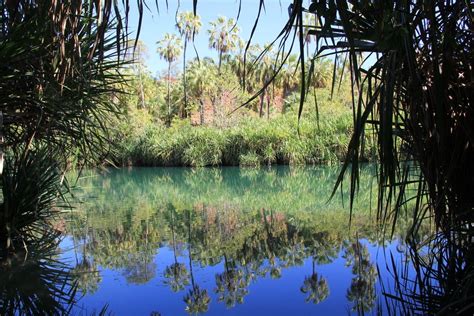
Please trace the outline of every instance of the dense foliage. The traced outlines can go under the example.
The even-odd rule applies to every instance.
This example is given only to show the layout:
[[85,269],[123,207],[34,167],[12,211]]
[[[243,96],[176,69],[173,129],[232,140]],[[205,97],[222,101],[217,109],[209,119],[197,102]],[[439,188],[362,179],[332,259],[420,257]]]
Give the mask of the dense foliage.
[[[291,55],[278,73],[275,61],[277,52],[268,47],[264,59],[258,56],[263,48],[253,44],[246,52],[244,42],[238,35],[238,27],[233,28],[235,21],[221,17],[209,24],[209,46],[218,50],[218,61],[208,58],[184,60],[182,73],[175,67],[181,52],[182,41],[175,34],[167,34],[157,42],[159,55],[169,64],[166,73],[155,79],[147,69],[143,51],[147,51],[142,42],[138,42],[134,65],[122,70],[129,80],[127,84],[119,87],[127,93],[118,99],[119,107],[126,113],[120,120],[113,123],[113,141],[116,150],[110,158],[118,165],[153,166],[200,166],[233,165],[256,166],[263,164],[303,164],[336,163],[342,161],[352,132],[351,101],[349,82],[341,67],[334,68],[329,59],[317,62],[309,98],[305,103],[308,108],[298,122],[297,108],[299,101],[299,80],[296,75],[298,59],[296,55]],[[188,12],[182,12],[177,27],[183,37],[185,45],[201,27],[200,18]],[[264,89],[263,93],[252,101],[247,103],[271,79],[273,83]],[[338,82],[337,90],[331,92],[333,80]],[[369,150],[366,159],[372,159],[373,155]],[[336,71],[337,77],[332,80],[333,71]]]
[[[159,41],[158,51],[168,63],[167,75],[156,78],[149,76],[143,66],[122,67],[121,58],[126,37],[120,14],[122,8],[128,16],[129,1],[98,1],[52,1],[19,0],[0,2],[0,166],[2,197],[0,208],[0,249],[11,252],[47,235],[51,228],[50,218],[56,213],[66,170],[73,156],[79,164],[111,159],[124,164],[207,166],[221,164],[258,165],[264,163],[313,163],[339,161],[344,148],[347,154],[337,185],[342,185],[345,171],[350,172],[351,199],[355,199],[360,178],[359,163],[373,156],[375,146],[380,164],[377,218],[395,227],[402,211],[409,207],[412,200],[406,193],[414,183],[418,184],[413,230],[414,235],[427,217],[433,216],[440,231],[432,240],[438,255],[421,258],[422,249],[414,240],[412,246],[418,277],[406,294],[398,287],[398,297],[407,311],[462,313],[472,311],[473,285],[472,279],[474,262],[472,247],[474,198],[472,192],[474,154],[472,96],[472,4],[468,1],[311,1],[306,9],[302,0],[294,0],[289,9],[289,18],[274,46],[281,48],[292,38],[299,40],[299,57],[293,57],[291,51],[273,51],[274,47],[244,47],[231,20],[221,17],[210,25],[208,45],[219,53],[217,61],[208,59],[184,61],[182,75],[173,67],[182,52],[178,35],[169,35]],[[178,30],[186,46],[201,26],[194,13],[179,18]],[[193,282],[186,300],[192,313],[207,310],[208,296]],[[313,35],[317,36],[318,57],[326,53],[334,56],[334,69],[325,65],[326,61],[316,58],[308,62],[305,47]],[[317,275],[308,279],[301,290],[306,293],[324,282]],[[111,137],[119,145],[112,154],[106,148]],[[336,92],[342,101],[328,101],[328,90]],[[318,301],[328,294],[322,292],[307,299]],[[313,104],[316,110],[312,116],[302,112]],[[301,120],[298,126],[289,118],[292,113]],[[129,75],[132,84],[123,84],[123,74]],[[138,5],[141,18],[145,2],[139,0]],[[115,119],[114,113],[126,112],[126,117]],[[239,107],[238,114],[229,118],[228,114]],[[373,135],[376,143],[368,142],[367,134]],[[120,92],[132,92],[126,98]],[[198,0],[193,0],[195,14]],[[353,252],[364,253],[353,246]],[[368,53],[375,57],[364,60]]]
[[[233,165],[256,166],[263,164],[304,164],[337,163],[343,159],[350,138],[352,117],[342,105],[328,100],[319,112],[323,120],[318,124],[315,114],[305,116],[298,124],[295,112],[291,109],[285,114],[276,116],[270,120],[254,117],[246,110],[248,117],[230,118],[233,122],[230,126],[222,127],[214,125],[194,126],[184,120],[175,120],[171,128],[166,128],[163,124],[154,122],[150,115],[140,110],[128,117],[128,121],[117,124],[119,128],[115,137],[117,146],[116,162],[120,165],[151,166],[198,166]],[[367,154],[368,159],[373,158]]]
[[70,156],[78,155],[82,161],[100,161],[98,155],[105,152],[107,147],[107,131],[105,127],[112,113],[116,113],[117,109],[110,97],[117,92],[116,86],[124,81],[117,70],[123,65],[118,48],[118,38],[109,34],[120,27],[120,21],[110,14],[103,14],[108,10],[99,4],[70,1],[65,3],[42,1],[1,1],[0,6],[0,184],[2,192],[0,203],[0,252],[5,249],[12,250],[17,246],[22,247],[33,239],[42,237],[50,228],[49,220],[56,213],[55,200],[62,195],[64,174]]
[[[472,84],[473,28],[473,4],[469,1],[342,1],[336,0],[320,1],[312,0],[308,11],[315,15],[320,24],[313,26],[309,33],[315,35],[318,40],[321,54],[343,55],[350,65],[354,97],[354,131],[343,170],[350,167],[353,197],[357,189],[359,156],[363,152],[365,133],[372,133],[377,140],[377,153],[380,163],[378,204],[378,218],[386,222],[395,223],[400,212],[410,199],[406,194],[407,187],[417,182],[416,222],[413,231],[428,217],[433,217],[440,232],[432,238],[435,257],[425,260],[422,247],[413,241],[411,245],[418,278],[412,279],[405,273],[396,280],[400,289],[396,295],[405,313],[442,314],[467,314],[473,312],[474,287],[473,279],[474,259],[473,244],[474,198],[472,185],[474,177],[474,143],[473,134],[474,118]],[[295,1],[297,14],[301,14],[302,1]],[[414,174],[418,175],[416,181],[408,177]],[[374,59],[361,59],[365,55]]]

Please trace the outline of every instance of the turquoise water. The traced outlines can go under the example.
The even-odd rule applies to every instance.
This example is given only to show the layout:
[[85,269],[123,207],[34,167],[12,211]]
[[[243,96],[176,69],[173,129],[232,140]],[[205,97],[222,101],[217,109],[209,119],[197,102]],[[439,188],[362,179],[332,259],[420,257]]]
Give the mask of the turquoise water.
[[373,194],[373,169],[369,166],[362,171],[360,189],[349,226],[347,192],[339,192],[329,202],[338,169],[329,167],[307,167],[303,168],[275,167],[270,169],[208,168],[195,170],[184,168],[144,168],[109,170],[105,172],[83,172],[73,192],[74,210],[60,221],[66,236],[62,241],[57,259],[71,278],[67,281],[68,295],[75,298],[70,314],[96,314],[106,306],[108,312],[118,315],[180,315],[195,314],[218,315],[336,315],[352,313],[385,313],[380,281],[390,288],[390,278],[386,268],[387,254],[400,261],[406,224],[402,219],[389,239],[375,222],[371,201]]

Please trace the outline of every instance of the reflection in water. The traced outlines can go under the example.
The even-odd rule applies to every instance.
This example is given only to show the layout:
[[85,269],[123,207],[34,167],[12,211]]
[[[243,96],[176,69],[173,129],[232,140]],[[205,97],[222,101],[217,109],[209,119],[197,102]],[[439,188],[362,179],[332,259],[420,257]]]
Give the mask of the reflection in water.
[[249,284],[249,280],[242,269],[238,268],[234,262],[229,262],[226,256],[224,256],[225,262],[224,264],[225,270],[223,273],[218,273],[215,278],[216,282],[216,287],[215,292],[219,295],[218,297],[219,301],[223,301],[228,308],[233,307],[236,303],[241,304],[243,303],[245,297],[248,293],[247,287]]
[[[453,230],[446,233],[437,233],[422,243],[417,243],[410,240],[407,246],[405,256],[410,258],[410,262],[405,262],[399,265],[395,265],[389,269],[394,277],[394,286],[388,286],[386,290],[393,299],[388,307],[391,311],[401,311],[405,313],[448,315],[474,315],[474,234],[472,223],[463,223],[461,227],[452,225]],[[395,263],[396,259],[391,258],[391,262]]]
[[19,253],[2,258],[0,256],[0,315],[14,315],[18,314],[27,315],[60,315],[69,313],[75,302],[76,290],[76,285],[70,272],[70,267],[58,261],[56,253],[56,244],[52,242],[30,245],[27,252]]
[[171,265],[166,267],[165,270],[164,275],[166,279],[165,284],[169,285],[173,292],[177,292],[183,290],[189,283],[189,274],[185,265],[181,263],[176,262]]
[[185,265],[183,263],[179,263],[177,257],[177,247],[175,233],[176,225],[175,216],[175,212],[172,205],[168,205],[168,210],[166,219],[168,224],[171,229],[171,237],[172,235],[171,244],[173,249],[173,253],[174,263],[169,266],[165,267],[165,284],[169,285],[173,292],[177,292],[183,290],[189,283],[189,275]]
[[[292,310],[307,314],[316,311],[328,311],[338,307],[341,312],[349,311],[367,313],[373,309],[378,300],[377,273],[368,245],[380,245],[384,239],[377,225],[371,220],[369,203],[370,195],[371,170],[361,174],[361,192],[356,203],[351,229],[348,229],[348,212],[340,199],[327,203],[338,170],[329,168],[299,169],[280,168],[248,171],[234,168],[189,170],[191,169],[158,169],[114,170],[107,175],[94,175],[81,181],[77,195],[85,201],[68,219],[68,232],[79,246],[74,247],[80,252],[75,270],[89,272],[76,278],[85,302],[96,295],[106,295],[101,290],[101,283],[105,283],[117,291],[121,290],[116,279],[107,278],[97,271],[117,271],[125,282],[142,287],[142,296],[153,291],[153,297],[165,296],[175,292],[180,300],[166,305],[170,314],[186,311],[191,314],[207,312],[217,314],[224,312],[226,308],[238,309],[248,304],[257,307],[254,297],[266,302],[265,309],[275,308],[274,314],[286,314],[275,303],[287,304]],[[404,240],[408,219],[400,218],[393,240]],[[274,293],[285,293],[286,302],[268,301]],[[148,315],[153,309],[162,312],[164,307],[145,301]],[[160,296],[156,294],[158,284],[166,286]],[[428,232],[423,226],[420,231],[421,240]],[[114,304],[121,303],[119,299],[110,302],[112,311]],[[168,248],[170,255],[169,260],[164,256]],[[341,274],[341,280],[334,279]]]
[[98,290],[98,285],[102,279],[98,270],[98,268],[93,261],[89,261],[84,254],[81,261],[77,262],[75,267],[71,271],[72,275],[76,278],[77,282],[80,287],[79,290],[84,294],[93,294]]
[[373,308],[376,300],[376,293],[375,286],[377,278],[377,271],[375,265],[370,260],[370,255],[367,246],[362,244],[357,240],[345,248],[345,253],[343,257],[346,259],[346,266],[352,266],[352,272],[353,276],[350,287],[347,292],[347,299],[353,303],[352,311],[357,311],[359,315],[366,313]]
[[321,265],[331,263],[337,256],[337,249],[328,246],[326,239],[326,234],[322,233],[315,235],[318,237],[311,240],[307,245],[310,251],[312,259],[312,271],[311,275],[305,277],[303,284],[300,289],[302,293],[307,294],[306,301],[311,303],[318,304],[323,301],[328,297],[330,292],[327,280],[323,277],[318,275],[315,268],[317,263]]
[[210,299],[206,289],[201,289],[199,285],[195,281],[193,270],[192,251],[192,229],[191,227],[193,222],[191,218],[191,212],[187,211],[188,244],[188,254],[190,271],[191,281],[192,286],[184,298],[186,305],[186,311],[191,314],[196,314],[205,312],[208,310]]
[[326,299],[329,295],[329,287],[327,281],[324,277],[318,275],[315,270],[315,263],[313,259],[313,268],[311,276],[306,276],[304,280],[303,285],[301,288],[301,293],[307,294],[306,301],[311,303],[318,304]]

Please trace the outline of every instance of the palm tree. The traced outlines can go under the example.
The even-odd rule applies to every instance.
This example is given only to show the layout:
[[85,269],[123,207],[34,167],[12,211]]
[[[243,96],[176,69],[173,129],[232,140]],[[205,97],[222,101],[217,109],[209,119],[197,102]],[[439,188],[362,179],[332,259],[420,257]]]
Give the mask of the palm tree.
[[310,247],[311,254],[314,262],[318,264],[327,264],[332,262],[338,255],[339,249],[328,243],[325,239],[328,234],[320,233],[316,240],[315,239]]
[[210,299],[206,289],[201,289],[199,286],[194,284],[194,280],[192,277],[193,285],[189,291],[187,295],[183,299],[186,304],[185,310],[190,314],[197,315],[195,314],[203,313],[207,312],[209,307]]
[[238,50],[236,54],[224,56],[226,62],[239,79],[239,83],[243,86],[244,79],[243,77],[245,73],[244,70],[244,58],[246,43],[243,39],[239,38],[236,46]]
[[134,39],[130,39],[127,43],[127,59],[133,63],[133,68],[134,72],[138,75],[139,81],[139,101],[142,108],[146,107],[144,90],[143,79],[143,71],[145,67],[145,61],[148,57],[148,49],[145,43],[141,40]]
[[326,243],[323,239],[326,236],[320,235],[318,239],[311,245],[312,259],[312,272],[310,276],[305,277],[303,285],[300,289],[302,293],[308,294],[305,302],[311,302],[317,304],[323,301],[328,297],[329,293],[329,288],[326,279],[316,273],[316,268],[315,270],[316,263],[321,264],[325,264],[329,263],[336,257],[338,251]]
[[210,94],[215,87],[215,82],[217,74],[212,60],[206,58],[198,62],[197,60],[192,62],[189,67],[189,88],[193,96],[198,99],[199,105],[200,120],[200,124],[203,125],[205,121],[204,112],[204,99],[206,95],[210,96]]
[[313,14],[304,14],[303,18],[304,32],[304,43],[306,47],[306,52],[308,57],[309,55],[309,47],[312,42],[313,42],[314,38],[310,33],[311,30],[315,30],[313,29],[319,25],[319,24],[315,15]]
[[366,245],[361,244],[357,239],[347,247],[343,256],[346,261],[346,266],[352,266],[352,272],[354,276],[351,282],[350,288],[347,291],[346,296],[349,301],[353,302],[352,310],[362,314],[369,312],[374,306],[376,299],[376,292],[375,290],[377,278],[377,270],[374,264],[370,260],[370,254]]
[[289,241],[289,245],[286,247],[284,256],[283,257],[284,262],[284,266],[287,267],[302,265],[304,263],[304,259],[305,255],[303,241],[299,241],[298,237],[294,237],[290,240]]
[[239,30],[234,19],[232,18],[228,19],[225,17],[221,16],[215,21],[210,22],[211,27],[208,31],[209,39],[209,48],[217,50],[218,54],[218,69],[220,74],[223,55],[229,53],[235,49],[240,38],[238,34]]
[[194,40],[194,36],[198,34],[200,30],[202,24],[199,16],[190,11],[186,11],[181,13],[177,15],[177,23],[176,25],[180,34],[184,39],[183,62],[183,75],[184,107],[184,111],[182,111],[182,117],[186,117],[187,105],[187,97],[186,74],[186,59],[187,45],[189,41]]
[[173,292],[177,292],[183,290],[185,286],[189,284],[189,274],[186,267],[183,263],[176,262],[171,265],[166,267],[165,270],[164,275],[166,279],[165,284],[169,285]]
[[189,275],[185,265],[178,262],[176,252],[175,224],[175,210],[171,204],[168,209],[169,209],[171,224],[172,239],[174,262],[173,264],[165,268],[165,272],[164,275],[167,280],[165,283],[170,285],[173,292],[181,291],[185,286],[189,284]]
[[168,64],[167,79],[167,93],[168,121],[167,123],[169,127],[171,124],[171,106],[170,91],[171,71],[171,67],[172,63],[178,59],[181,54],[181,39],[174,34],[166,33],[163,39],[157,42],[158,47],[157,51],[162,59],[163,58]]
[[[272,56],[272,52],[271,47],[267,46],[268,52],[262,56],[257,65],[256,72],[257,81],[259,86],[266,86],[266,84],[272,77],[275,71],[274,68],[274,56]],[[270,105],[274,98],[274,91],[270,91],[271,86],[267,86],[260,95],[260,105],[259,114],[262,118],[264,114],[263,108],[264,108],[265,97],[266,95],[267,107],[267,119],[269,119]],[[274,86],[271,87],[274,88]]]
[[238,268],[234,262],[229,262],[226,255],[224,253],[224,264],[225,270],[223,273],[219,273],[215,275],[216,283],[216,287],[215,292],[219,294],[218,301],[224,301],[227,307],[233,307],[237,303],[242,305],[244,297],[248,294],[247,285],[248,287],[250,279],[245,275],[243,270]]
[[303,294],[308,294],[305,300],[314,304],[318,304],[325,300],[329,295],[329,287],[326,279],[320,276],[315,272],[314,267],[314,260],[313,262],[313,271],[311,275],[306,277],[300,289]]
[[188,246],[189,266],[190,270],[191,282],[192,287],[188,292],[183,299],[186,304],[186,311],[191,314],[195,314],[207,312],[210,302],[210,298],[206,289],[201,289],[199,285],[195,283],[193,271],[192,254],[191,244],[192,246],[191,233],[191,211],[188,210],[188,222],[187,220],[188,228]]
[[299,80],[297,72],[298,68],[298,57],[292,53],[288,58],[284,66],[277,76],[278,85],[282,87],[282,94],[285,99],[291,92],[296,90],[299,83]]

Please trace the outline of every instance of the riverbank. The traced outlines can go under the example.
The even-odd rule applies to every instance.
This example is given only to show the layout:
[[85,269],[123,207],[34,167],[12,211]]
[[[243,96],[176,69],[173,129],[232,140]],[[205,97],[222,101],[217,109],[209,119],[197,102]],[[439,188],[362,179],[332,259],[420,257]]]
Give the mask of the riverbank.
[[[338,164],[343,160],[347,149],[352,131],[352,113],[348,110],[342,111],[338,109],[326,109],[318,119],[315,114],[304,116],[298,124],[297,116],[293,113],[278,116],[270,120],[253,117],[246,117],[227,127],[210,125],[200,126],[192,126],[188,121],[177,121],[169,128],[161,124],[147,123],[140,127],[133,130],[121,130],[115,135],[117,147],[114,161],[117,165],[128,166],[189,166],[193,167],[216,166],[242,166],[257,167],[261,165],[273,165]],[[367,161],[371,161],[373,155],[369,154],[364,157]],[[368,145],[367,153],[373,152]]]

